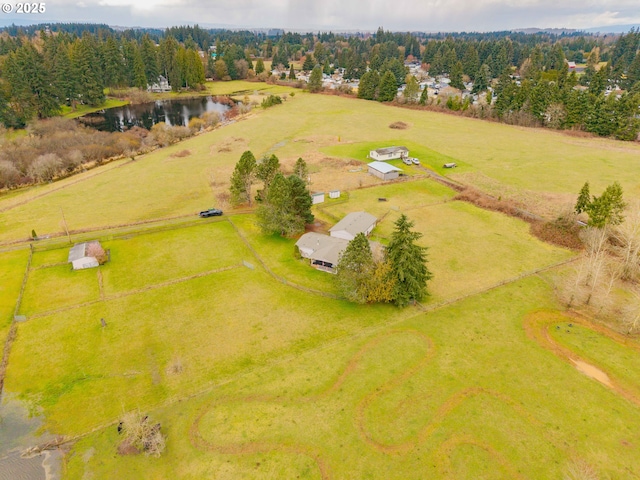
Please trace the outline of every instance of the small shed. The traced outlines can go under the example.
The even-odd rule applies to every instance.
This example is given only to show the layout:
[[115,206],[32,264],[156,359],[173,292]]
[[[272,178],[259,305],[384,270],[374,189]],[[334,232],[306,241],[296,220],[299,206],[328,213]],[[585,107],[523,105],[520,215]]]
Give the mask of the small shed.
[[101,248],[99,241],[93,241],[91,242],[86,242],[74,245],[69,252],[68,259],[68,263],[71,263],[74,270],[84,269],[98,267],[99,263],[98,259],[89,252],[91,246],[96,245]]
[[329,192],[329,198],[333,199],[340,198],[341,193],[340,190],[333,190]]
[[325,193],[323,192],[318,192],[316,193],[312,193],[311,195],[312,199],[312,203],[313,205],[317,204],[322,203],[325,201]]
[[373,175],[383,180],[391,180],[397,178],[402,170],[398,168],[384,162],[375,161],[368,164],[368,172]]
[[369,156],[372,159],[378,161],[386,161],[396,159],[402,159],[408,157],[409,151],[407,147],[401,146],[392,146],[378,149],[370,151]]

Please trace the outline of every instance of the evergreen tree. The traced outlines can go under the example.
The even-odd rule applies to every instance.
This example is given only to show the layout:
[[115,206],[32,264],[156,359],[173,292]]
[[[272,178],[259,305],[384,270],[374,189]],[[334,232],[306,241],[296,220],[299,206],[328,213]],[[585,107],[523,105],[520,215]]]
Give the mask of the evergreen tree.
[[412,75],[411,75],[406,84],[405,88],[403,92],[403,96],[406,102],[411,103],[416,103],[418,100],[420,92],[420,86],[418,83],[416,78]]
[[377,99],[377,92],[380,79],[378,74],[376,70],[372,70],[365,73],[361,78],[359,83],[357,97],[368,100],[373,100]]
[[391,269],[391,277],[395,280],[394,293],[394,303],[399,306],[406,306],[411,300],[416,301],[424,297],[427,293],[426,283],[433,277],[427,266],[427,247],[418,246],[415,242],[422,237],[422,233],[411,231],[414,224],[402,213],[395,223],[395,227],[385,253]]
[[256,160],[251,151],[245,151],[236,165],[233,173],[231,177],[230,194],[231,192],[231,202],[234,206],[246,203],[250,206],[252,201],[251,192],[251,186],[254,182],[256,166]]
[[53,116],[59,112],[59,107],[57,91],[50,78],[49,74],[45,69],[44,60],[41,54],[35,49],[31,43],[27,43],[8,56],[5,62],[3,74],[9,87],[12,108],[14,117],[22,124],[35,116],[42,118]]
[[327,58],[324,63],[323,66],[323,73],[327,75],[331,75],[333,72],[331,65],[328,58]]
[[490,84],[491,80],[491,76],[489,68],[486,64],[482,64],[482,65],[479,69],[477,74],[474,79],[473,84],[473,93],[478,93],[487,90]]
[[311,74],[309,78],[308,86],[309,92],[314,93],[318,92],[322,90],[322,71],[319,65],[313,68],[313,69]]
[[148,34],[145,34],[142,39],[140,52],[144,66],[147,84],[151,84],[156,82],[160,74],[160,70],[158,60],[158,53],[154,42],[150,38]]
[[71,51],[72,69],[72,74],[76,76],[78,91],[77,93],[81,103],[96,106],[101,104],[105,101],[103,78],[96,50],[92,41],[88,36],[83,36],[83,38],[75,42]]
[[419,103],[421,105],[426,105],[426,104],[428,97],[428,87],[425,85],[420,96]]
[[597,228],[603,228],[607,225],[619,225],[624,221],[623,212],[626,205],[622,198],[623,193],[620,185],[617,181],[612,184],[608,186],[600,197],[594,197],[588,207],[587,212],[589,215],[589,220],[588,224]]
[[74,107],[78,100],[78,90],[77,79],[72,73],[72,65],[69,52],[69,47],[66,43],[59,46],[55,55],[53,67],[53,79],[59,98],[60,103]]
[[255,177],[263,182],[263,189],[258,191],[256,199],[260,201],[264,200],[268,194],[269,187],[273,179],[280,169],[280,165],[278,157],[273,153],[270,157],[265,156],[257,165],[255,172]]
[[390,71],[386,71],[380,80],[380,84],[378,96],[377,100],[381,102],[386,102],[394,100],[397,94],[397,86],[394,74]]
[[311,223],[314,217],[311,213],[312,200],[304,181],[295,175],[285,178],[279,171],[274,177],[269,187],[266,199],[258,209],[256,213],[260,227],[265,234],[279,234],[285,236],[291,236],[303,232],[306,223]]
[[297,232],[301,232],[304,231],[304,225],[311,224],[314,220],[314,216],[311,211],[312,203],[312,199],[304,179],[299,177],[296,175],[290,175],[287,179],[289,186],[290,197],[292,203],[291,207],[297,223]]
[[294,169],[294,175],[298,176],[301,179],[306,182],[308,178],[308,168],[306,163],[302,158],[298,158],[295,164]]
[[177,56],[179,48],[179,44],[173,36],[170,35],[161,40],[160,44],[159,57],[160,69],[164,74],[168,81],[174,91],[178,90],[182,84],[182,79]]
[[462,63],[459,61],[454,64],[454,65],[451,71],[450,78],[452,87],[462,90],[465,88],[462,77],[463,71]]
[[256,63],[255,71],[256,75],[258,75],[266,70],[262,58],[259,58]]
[[305,57],[305,62],[304,60],[302,70],[308,72],[312,71],[316,64],[312,54],[307,53]]
[[140,49],[134,49],[133,66],[133,82],[132,86],[136,87],[140,89],[145,89],[148,83],[145,71],[145,67]]
[[295,72],[293,64],[291,64],[289,75],[289,80],[294,80],[296,79]]
[[358,233],[353,240],[351,240],[344,251],[341,255],[338,262],[336,279],[339,291],[347,300],[361,304],[367,303],[368,297],[368,282],[374,271],[375,264],[368,239],[363,233]]
[[122,86],[125,82],[125,62],[119,44],[113,36],[109,36],[105,44],[104,45],[102,58],[104,75],[104,84],[108,87],[117,87]]
[[591,203],[590,188],[588,182],[586,182],[581,189],[574,209],[577,215],[583,212],[587,212]]

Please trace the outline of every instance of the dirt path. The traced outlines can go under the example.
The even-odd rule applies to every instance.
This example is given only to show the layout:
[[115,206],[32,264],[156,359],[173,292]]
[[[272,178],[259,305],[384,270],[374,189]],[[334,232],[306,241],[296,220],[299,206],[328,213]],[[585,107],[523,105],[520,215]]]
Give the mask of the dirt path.
[[559,312],[541,311],[529,315],[525,318],[524,327],[528,337],[561,359],[569,363],[586,375],[601,383],[632,403],[640,407],[640,395],[634,392],[600,366],[591,364],[571,350],[557,343],[550,335],[550,328],[564,321],[579,325],[602,335],[624,346],[640,352],[640,345],[632,340],[601,325],[592,322],[574,312]]

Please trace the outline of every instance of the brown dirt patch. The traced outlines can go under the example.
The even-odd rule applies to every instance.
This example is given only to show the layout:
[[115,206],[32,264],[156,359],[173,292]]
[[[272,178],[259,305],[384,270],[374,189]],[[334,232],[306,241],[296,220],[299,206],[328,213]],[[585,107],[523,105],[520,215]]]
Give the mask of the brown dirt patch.
[[138,448],[131,444],[129,440],[123,440],[119,445],[117,450],[118,454],[122,456],[133,455],[139,455],[141,452]]
[[524,328],[528,337],[553,353],[561,359],[567,361],[583,373],[599,381],[623,397],[635,404],[640,406],[640,397],[623,386],[615,378],[611,378],[606,372],[599,367],[586,362],[575,353],[566,347],[555,342],[548,330],[555,324],[568,321],[594,331],[620,344],[640,352],[640,346],[632,339],[614,331],[602,325],[594,323],[574,312],[540,311],[525,316]]
[[186,149],[184,150],[182,150],[171,155],[172,158],[181,158],[185,157],[190,156],[192,152],[190,150]]
[[393,129],[404,130],[405,130],[409,128],[409,126],[407,123],[400,121],[389,124],[389,128]]

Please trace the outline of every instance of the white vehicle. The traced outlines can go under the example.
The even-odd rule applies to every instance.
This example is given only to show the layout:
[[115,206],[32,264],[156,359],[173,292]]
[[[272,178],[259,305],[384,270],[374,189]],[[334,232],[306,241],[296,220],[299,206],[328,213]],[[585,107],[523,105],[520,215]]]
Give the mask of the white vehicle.
[[414,165],[420,165],[420,163],[419,159],[418,159],[414,157],[410,159]]
[[407,165],[412,165],[412,162],[410,158],[405,157],[404,159],[403,157],[403,163]]

